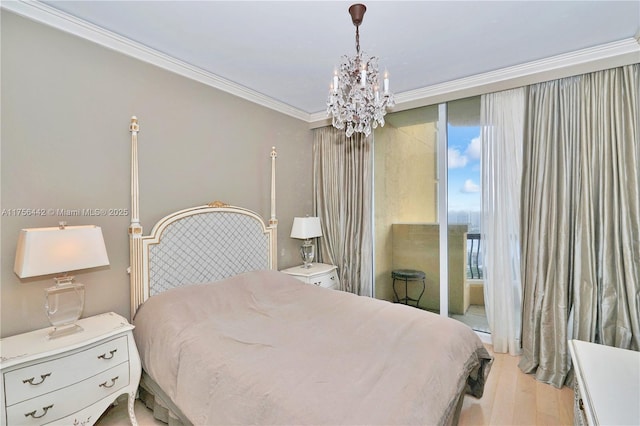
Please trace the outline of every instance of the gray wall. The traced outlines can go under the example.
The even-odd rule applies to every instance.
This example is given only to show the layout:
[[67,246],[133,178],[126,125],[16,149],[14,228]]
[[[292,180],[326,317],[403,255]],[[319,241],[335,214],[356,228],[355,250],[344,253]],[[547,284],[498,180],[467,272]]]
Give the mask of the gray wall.
[[308,124],[81,39],[1,10],[1,209],[1,335],[6,336],[48,326],[43,307],[43,289],[53,284],[52,276],[21,280],[12,272],[18,231],[23,228],[53,226],[63,219],[70,225],[94,224],[102,227],[111,265],[96,271],[76,273],[77,280],[86,285],[85,317],[110,310],[129,318],[129,300],[127,216],[37,216],[15,215],[12,209],[130,209],[130,115],[138,116],[141,129],[139,136],[140,192],[140,218],[146,234],[159,219],[171,212],[217,200],[248,208],[268,219],[270,214],[270,146],[278,147],[277,177],[279,269],[299,264],[298,241],[288,238],[293,216],[312,214],[311,137]]

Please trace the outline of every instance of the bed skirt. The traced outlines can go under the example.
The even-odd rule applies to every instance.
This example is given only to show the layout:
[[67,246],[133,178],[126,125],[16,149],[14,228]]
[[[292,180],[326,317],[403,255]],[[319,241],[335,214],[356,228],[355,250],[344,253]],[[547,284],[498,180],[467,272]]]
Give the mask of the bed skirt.
[[[147,408],[153,411],[154,418],[171,426],[191,426],[193,425],[170,400],[168,397],[152,379],[143,371],[141,380],[138,391],[140,400],[144,403]],[[458,424],[465,395],[464,393],[460,395],[455,407],[454,414],[451,416],[449,426],[457,425]],[[466,391],[472,394],[470,386],[468,384]],[[478,375],[483,376],[487,373],[481,371]]]
[[192,424],[181,412],[170,399],[153,380],[147,373],[143,371],[139,387],[139,398],[145,405],[149,409],[153,411],[154,418],[171,426],[192,426]]

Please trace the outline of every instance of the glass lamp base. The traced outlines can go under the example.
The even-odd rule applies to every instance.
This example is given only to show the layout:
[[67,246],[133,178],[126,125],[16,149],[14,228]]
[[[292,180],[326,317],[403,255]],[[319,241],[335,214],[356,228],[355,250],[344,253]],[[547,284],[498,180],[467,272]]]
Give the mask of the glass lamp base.
[[56,285],[45,289],[45,311],[50,323],[55,327],[49,334],[49,338],[55,338],[71,334],[82,331],[81,327],[75,324],[82,314],[84,306],[84,284],[73,282],[73,277],[65,277],[61,278],[56,278]]
[[84,331],[82,327],[76,324],[72,324],[64,326],[58,327],[53,327],[53,329],[48,333],[47,338],[49,339],[53,339],[73,334]]
[[311,240],[306,240],[303,244],[300,249],[301,256],[304,264],[303,268],[310,268],[312,265],[312,261],[314,260],[315,254],[314,246]]

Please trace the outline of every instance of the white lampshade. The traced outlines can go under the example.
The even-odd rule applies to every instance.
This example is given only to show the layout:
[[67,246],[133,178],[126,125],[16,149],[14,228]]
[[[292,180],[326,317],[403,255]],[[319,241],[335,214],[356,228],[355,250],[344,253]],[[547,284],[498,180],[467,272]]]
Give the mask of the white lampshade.
[[295,217],[292,228],[290,237],[300,239],[308,239],[322,236],[320,221],[318,217]]
[[14,272],[21,278],[68,272],[83,269],[109,265],[109,261],[106,250],[101,228],[93,225],[77,226],[42,228],[21,229],[18,240],[14,268]]

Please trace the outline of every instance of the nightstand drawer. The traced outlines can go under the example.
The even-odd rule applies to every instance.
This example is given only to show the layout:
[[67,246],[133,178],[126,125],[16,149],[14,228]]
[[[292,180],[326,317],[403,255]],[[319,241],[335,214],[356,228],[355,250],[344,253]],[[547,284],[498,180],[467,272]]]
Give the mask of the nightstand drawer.
[[63,388],[17,404],[7,407],[7,425],[40,425],[64,418],[85,407],[90,405],[99,400],[108,396],[125,387],[129,384],[129,362],[123,363],[87,379],[73,386],[73,395],[70,395],[69,389]]
[[106,370],[128,360],[128,348],[126,335],[111,340],[91,347],[85,348],[75,353],[52,359],[25,367],[6,372],[4,378],[7,406],[57,390],[74,383],[79,382],[95,374]]
[[308,283],[325,288],[336,289],[338,285],[337,273],[334,271],[328,275],[324,275],[313,277],[308,277]]

